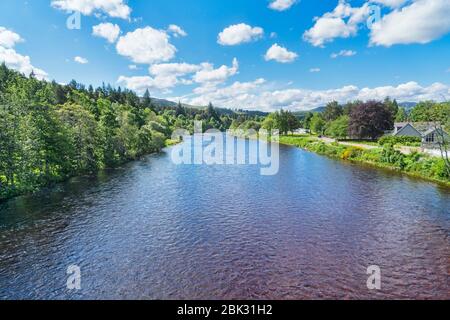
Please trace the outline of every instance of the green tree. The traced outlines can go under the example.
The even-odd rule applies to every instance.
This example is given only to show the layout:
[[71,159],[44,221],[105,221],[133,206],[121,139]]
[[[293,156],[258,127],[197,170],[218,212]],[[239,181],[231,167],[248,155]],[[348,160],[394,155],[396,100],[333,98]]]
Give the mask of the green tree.
[[330,123],[329,124],[325,132],[326,135],[334,138],[341,139],[347,138],[348,136],[349,120],[349,116],[341,116],[335,120]]
[[317,134],[323,135],[325,129],[326,123],[321,114],[319,113],[314,113],[314,114],[311,120],[310,127],[313,132]]
[[335,120],[341,116],[343,115],[343,109],[336,100],[332,102],[328,103],[323,113],[323,117],[326,122],[330,122]]

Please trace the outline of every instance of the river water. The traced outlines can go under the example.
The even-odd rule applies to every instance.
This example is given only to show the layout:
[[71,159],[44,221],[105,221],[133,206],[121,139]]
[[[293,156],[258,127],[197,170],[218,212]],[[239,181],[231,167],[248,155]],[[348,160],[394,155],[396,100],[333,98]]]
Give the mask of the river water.
[[[0,205],[0,298],[5,299],[333,299],[450,299],[450,190],[433,184],[394,173],[333,160],[290,147],[280,146],[280,172],[273,176],[261,176],[259,166],[226,166],[175,165],[170,158],[171,149],[94,177],[81,177],[34,195],[16,198]],[[81,271],[81,290],[67,290],[67,267],[77,264]],[[368,290],[367,285],[367,268],[372,265],[380,266],[382,290]]]

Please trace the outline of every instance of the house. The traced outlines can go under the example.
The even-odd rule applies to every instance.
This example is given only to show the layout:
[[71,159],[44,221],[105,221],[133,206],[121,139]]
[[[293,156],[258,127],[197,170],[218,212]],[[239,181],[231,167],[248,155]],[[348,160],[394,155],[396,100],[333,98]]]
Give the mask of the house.
[[403,136],[416,137],[421,139],[424,147],[436,147],[441,139],[442,132],[447,142],[450,136],[441,128],[432,122],[402,122],[400,123],[395,123],[393,135],[396,136]]

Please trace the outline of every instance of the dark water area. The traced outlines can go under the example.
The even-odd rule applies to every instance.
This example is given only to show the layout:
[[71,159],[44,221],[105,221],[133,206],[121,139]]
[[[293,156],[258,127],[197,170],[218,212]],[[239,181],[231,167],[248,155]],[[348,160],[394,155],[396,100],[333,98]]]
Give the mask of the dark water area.
[[[113,171],[104,172],[95,177],[80,177],[38,194],[18,198],[0,204],[0,299],[378,299],[450,299],[450,190],[437,185],[384,171],[340,162],[290,147],[280,146],[280,172],[273,176],[262,176],[258,166],[227,166],[175,165],[170,158],[170,149]],[[81,269],[81,291],[69,291],[66,287],[68,265],[78,265]],[[380,266],[382,274],[382,289],[373,291],[367,288],[367,268],[372,265]]]

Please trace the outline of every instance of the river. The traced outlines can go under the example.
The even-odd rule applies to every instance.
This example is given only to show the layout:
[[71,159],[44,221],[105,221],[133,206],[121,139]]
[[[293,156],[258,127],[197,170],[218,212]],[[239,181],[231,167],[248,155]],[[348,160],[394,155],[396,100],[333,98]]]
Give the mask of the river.
[[[395,173],[333,160],[292,147],[280,146],[280,172],[275,176],[261,176],[259,167],[250,165],[228,166],[174,165],[170,157],[170,150],[92,177],[80,177],[36,194],[13,199],[0,205],[0,299],[404,299],[450,299],[450,189]],[[67,290],[67,268],[71,265],[79,266],[81,273],[81,290]],[[372,265],[380,266],[381,274],[381,290],[367,289],[367,268]]]

